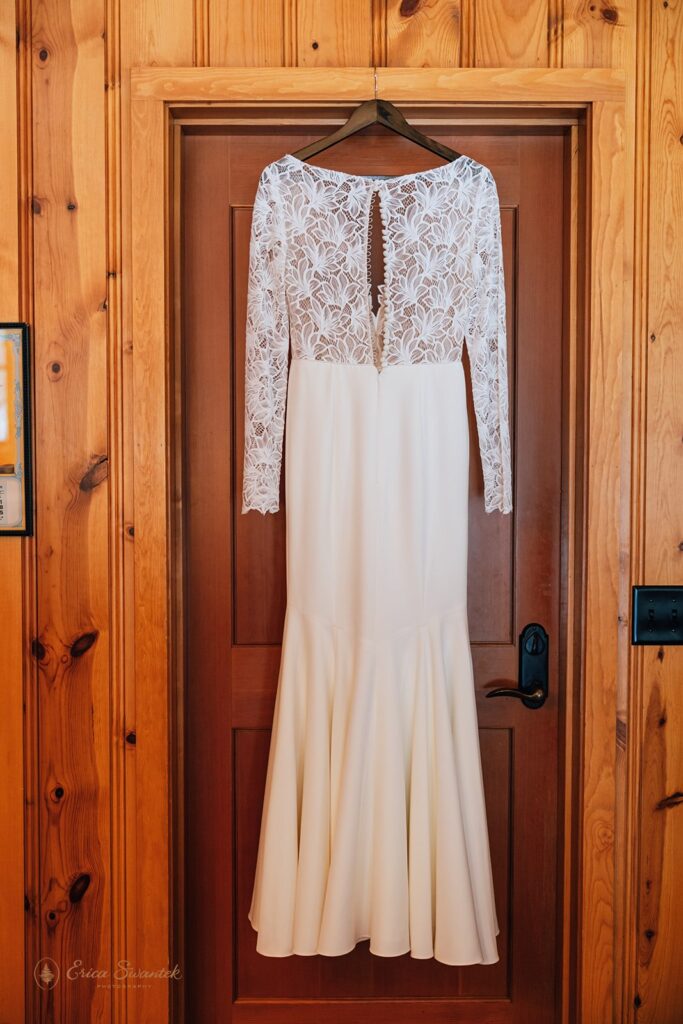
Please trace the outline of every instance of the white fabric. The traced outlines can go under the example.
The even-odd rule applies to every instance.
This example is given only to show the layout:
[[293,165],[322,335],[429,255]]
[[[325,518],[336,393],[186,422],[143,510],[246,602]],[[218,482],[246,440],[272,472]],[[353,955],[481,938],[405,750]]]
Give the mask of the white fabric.
[[505,331],[505,308],[499,202],[495,182],[490,170],[467,156],[424,172],[379,180],[311,166],[289,154],[263,168],[253,209],[247,318],[244,510],[278,511],[279,487],[290,340],[292,357],[343,363],[375,363],[377,349],[367,266],[370,213],[374,193],[378,194],[383,231],[385,277],[383,334],[379,367],[460,360],[463,340],[467,343],[483,473],[486,512],[512,509]]
[[[250,918],[257,933],[257,951],[267,956],[344,954],[368,937],[372,954],[436,959],[449,964],[496,963],[499,926],[495,908],[466,607],[469,481],[469,436],[465,379],[454,322],[464,324],[472,366],[488,508],[512,509],[499,216],[491,172],[468,158],[419,174],[377,180],[314,168],[288,155],[264,169],[257,194],[251,240],[248,312],[243,510],[275,511],[279,506],[280,463],[284,436],[286,519],[287,607]],[[378,313],[372,311],[368,272],[369,201],[380,191],[386,278]],[[449,244],[442,217],[455,232]],[[420,268],[409,274],[408,255]]]

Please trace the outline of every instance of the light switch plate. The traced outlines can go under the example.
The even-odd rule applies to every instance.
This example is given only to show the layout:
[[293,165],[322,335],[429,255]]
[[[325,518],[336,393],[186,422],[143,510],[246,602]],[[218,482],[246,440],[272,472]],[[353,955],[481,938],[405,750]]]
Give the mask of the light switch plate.
[[634,586],[632,594],[632,645],[683,645],[683,586]]

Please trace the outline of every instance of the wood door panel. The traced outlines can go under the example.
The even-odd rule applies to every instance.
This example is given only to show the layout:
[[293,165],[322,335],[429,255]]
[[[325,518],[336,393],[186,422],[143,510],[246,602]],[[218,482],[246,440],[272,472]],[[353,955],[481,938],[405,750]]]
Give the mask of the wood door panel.
[[[183,279],[185,576],[187,647],[185,710],[186,983],[189,1020],[269,1022],[408,1020],[553,1022],[554,1016],[558,890],[558,681],[560,677],[562,397],[563,267],[564,137],[559,133],[457,136],[435,127],[428,132],[489,166],[495,174],[501,201],[507,295],[508,354],[515,508],[511,516],[486,515],[467,359],[470,436],[470,509],[468,607],[496,900],[501,926],[498,964],[456,967],[409,957],[383,958],[369,953],[367,940],[343,957],[263,957],[255,951],[256,935],[246,916],[251,896],[286,599],[284,468],[281,483],[281,511],[274,515],[241,515],[244,353],[250,211],[261,167],[285,152],[293,152],[316,135],[205,128],[188,130],[183,138]],[[331,150],[314,162],[356,173],[407,173],[435,164],[428,154],[380,130]],[[485,699],[488,687],[517,684],[518,634],[527,621],[541,621],[550,632],[550,699],[535,713],[513,699]]]

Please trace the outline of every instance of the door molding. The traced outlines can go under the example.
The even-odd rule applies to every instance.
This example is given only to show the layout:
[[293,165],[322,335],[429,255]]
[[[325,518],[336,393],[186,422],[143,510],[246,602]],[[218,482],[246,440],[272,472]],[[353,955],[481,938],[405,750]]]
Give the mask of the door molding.
[[[610,1020],[626,966],[616,919],[628,887],[626,843],[616,844],[617,827],[629,837],[629,788],[617,694],[628,692],[629,650],[628,623],[629,565],[624,553],[630,525],[630,391],[625,378],[632,341],[627,305],[631,292],[630,265],[624,232],[625,172],[625,73],[619,69],[377,68],[377,95],[399,103],[408,117],[437,116],[448,123],[508,125],[511,131],[539,123],[568,125],[571,153],[570,209],[564,211],[570,239],[567,324],[569,421],[567,443],[567,546],[563,567],[567,581],[566,634],[563,724],[565,778],[562,961],[562,1020]],[[129,407],[117,411],[132,427],[134,503],[134,624],[126,641],[133,648],[132,679],[114,680],[128,708],[127,729],[135,732],[134,758],[125,753],[126,803],[117,810],[126,839],[125,879],[128,920],[124,941],[130,960],[142,965],[173,965],[178,955],[176,844],[181,807],[175,797],[182,747],[177,741],[181,725],[177,686],[182,641],[177,628],[180,593],[177,551],[180,496],[176,460],[178,254],[174,246],[179,210],[179,133],[185,123],[301,123],[301,117],[318,118],[317,125],[345,120],[351,106],[375,94],[375,71],[371,68],[146,68],[131,69],[131,187],[132,324],[123,326],[132,340],[133,392]],[[171,1020],[174,981],[129,992],[128,1020]]]

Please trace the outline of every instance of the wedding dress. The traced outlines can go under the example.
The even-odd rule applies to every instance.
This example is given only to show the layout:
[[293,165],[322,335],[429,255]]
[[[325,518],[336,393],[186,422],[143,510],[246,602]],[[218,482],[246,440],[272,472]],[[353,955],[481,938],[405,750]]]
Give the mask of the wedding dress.
[[[498,962],[496,938],[500,931],[495,907],[467,615],[469,436],[462,348],[467,346],[487,512],[512,510],[504,281],[498,193],[491,170],[467,156],[426,171],[385,178],[319,168],[288,154],[264,167],[255,196],[250,243],[245,372],[245,434],[242,511],[276,512],[280,506],[281,463],[284,449],[287,604],[250,917],[257,934],[257,951],[267,956],[344,954],[365,938],[372,954],[436,959],[450,965]],[[381,219],[384,277],[377,313],[373,309],[370,268],[375,196]]]

